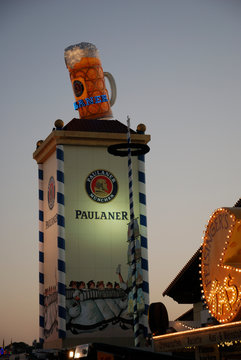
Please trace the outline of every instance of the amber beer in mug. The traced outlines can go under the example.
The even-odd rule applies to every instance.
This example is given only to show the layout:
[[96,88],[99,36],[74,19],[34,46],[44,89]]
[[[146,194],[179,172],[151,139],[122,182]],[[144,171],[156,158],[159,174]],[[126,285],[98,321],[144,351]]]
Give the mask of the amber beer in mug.
[[[98,51],[98,50],[94,44],[83,42],[82,43],[70,46],[65,49],[65,62],[69,72],[76,101],[75,100],[74,108],[79,111],[80,118],[87,119],[105,119],[112,118],[112,113],[111,106],[114,104],[116,96],[116,88],[113,76],[109,73],[103,71]],[[108,78],[111,89],[111,100],[105,85],[105,76]]]

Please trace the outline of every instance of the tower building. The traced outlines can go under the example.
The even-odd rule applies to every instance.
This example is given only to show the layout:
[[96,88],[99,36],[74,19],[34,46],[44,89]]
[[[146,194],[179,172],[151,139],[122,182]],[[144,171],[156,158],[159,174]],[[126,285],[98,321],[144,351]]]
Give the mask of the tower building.
[[[38,165],[39,199],[39,317],[40,341],[44,343],[44,348],[63,347],[93,341],[103,342],[121,345],[133,345],[133,303],[131,289],[130,240],[128,236],[128,225],[130,221],[128,172],[127,157],[114,157],[107,150],[110,145],[126,142],[127,127],[117,120],[95,119],[74,119],[65,125],[60,119],[55,122],[55,127],[44,141],[38,141],[33,157]],[[133,192],[135,220],[136,266],[137,301],[141,324],[145,327],[149,298],[148,275],[147,234],[145,179],[145,159],[143,154],[132,158],[133,172]],[[145,125],[140,125],[136,131],[131,130],[131,143],[146,144],[150,141],[150,136],[145,134]]]

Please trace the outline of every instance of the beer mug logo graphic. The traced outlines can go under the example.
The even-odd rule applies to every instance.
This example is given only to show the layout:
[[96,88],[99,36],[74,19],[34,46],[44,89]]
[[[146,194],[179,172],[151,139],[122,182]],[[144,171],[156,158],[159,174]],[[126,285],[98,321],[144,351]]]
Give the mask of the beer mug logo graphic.
[[75,80],[73,83],[73,87],[74,93],[77,98],[81,96],[83,94],[84,90],[84,86],[79,80]]
[[[87,119],[105,119],[112,118],[112,113],[111,106],[115,103],[116,95],[116,87],[114,78],[109,72],[103,72],[98,50],[94,44],[83,42],[82,43],[70,46],[66,48],[64,53],[66,65],[68,69],[75,97],[74,109],[79,111],[80,118]],[[105,76],[110,83],[111,95],[110,99],[105,83]]]
[[96,170],[91,173],[87,176],[85,187],[86,187],[86,191],[89,197],[93,200],[100,203],[106,203],[114,199],[117,194],[118,190],[118,184],[116,179],[114,175],[108,171],[104,170]]

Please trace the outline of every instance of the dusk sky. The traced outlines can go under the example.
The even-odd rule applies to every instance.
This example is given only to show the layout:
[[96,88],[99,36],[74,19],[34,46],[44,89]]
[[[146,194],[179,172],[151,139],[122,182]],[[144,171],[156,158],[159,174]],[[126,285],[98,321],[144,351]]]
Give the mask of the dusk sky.
[[204,229],[212,212],[222,206],[233,206],[241,196],[241,45],[241,0],[94,0],[90,1],[72,0],[0,0],[0,98],[1,130],[0,134],[1,194],[0,321],[0,346],[4,338],[5,345],[13,341],[24,341],[30,344],[38,337],[38,186],[37,165],[32,156],[38,140],[46,138],[52,130],[55,120],[61,118],[65,124],[79,115],[73,108],[74,96],[64,60],[64,48],[85,41],[94,43],[99,50],[104,71],[112,72],[117,85],[117,100],[113,108],[114,118],[126,124],[127,114],[131,120],[131,127],[135,130],[139,122],[146,125],[146,133],[151,135],[150,151],[146,156],[150,289],[151,302],[161,301],[166,305],[171,321],[188,309],[192,305],[179,305],[170,298],[161,296],[163,292],[201,244]]

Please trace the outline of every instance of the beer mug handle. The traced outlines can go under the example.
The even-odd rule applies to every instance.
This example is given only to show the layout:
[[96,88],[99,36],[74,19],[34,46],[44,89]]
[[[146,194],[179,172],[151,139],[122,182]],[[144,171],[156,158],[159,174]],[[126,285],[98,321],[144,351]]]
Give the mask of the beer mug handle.
[[107,72],[104,72],[104,76],[108,79],[110,85],[111,91],[110,105],[113,106],[116,100],[117,91],[116,88],[116,84],[114,78],[111,73]]

